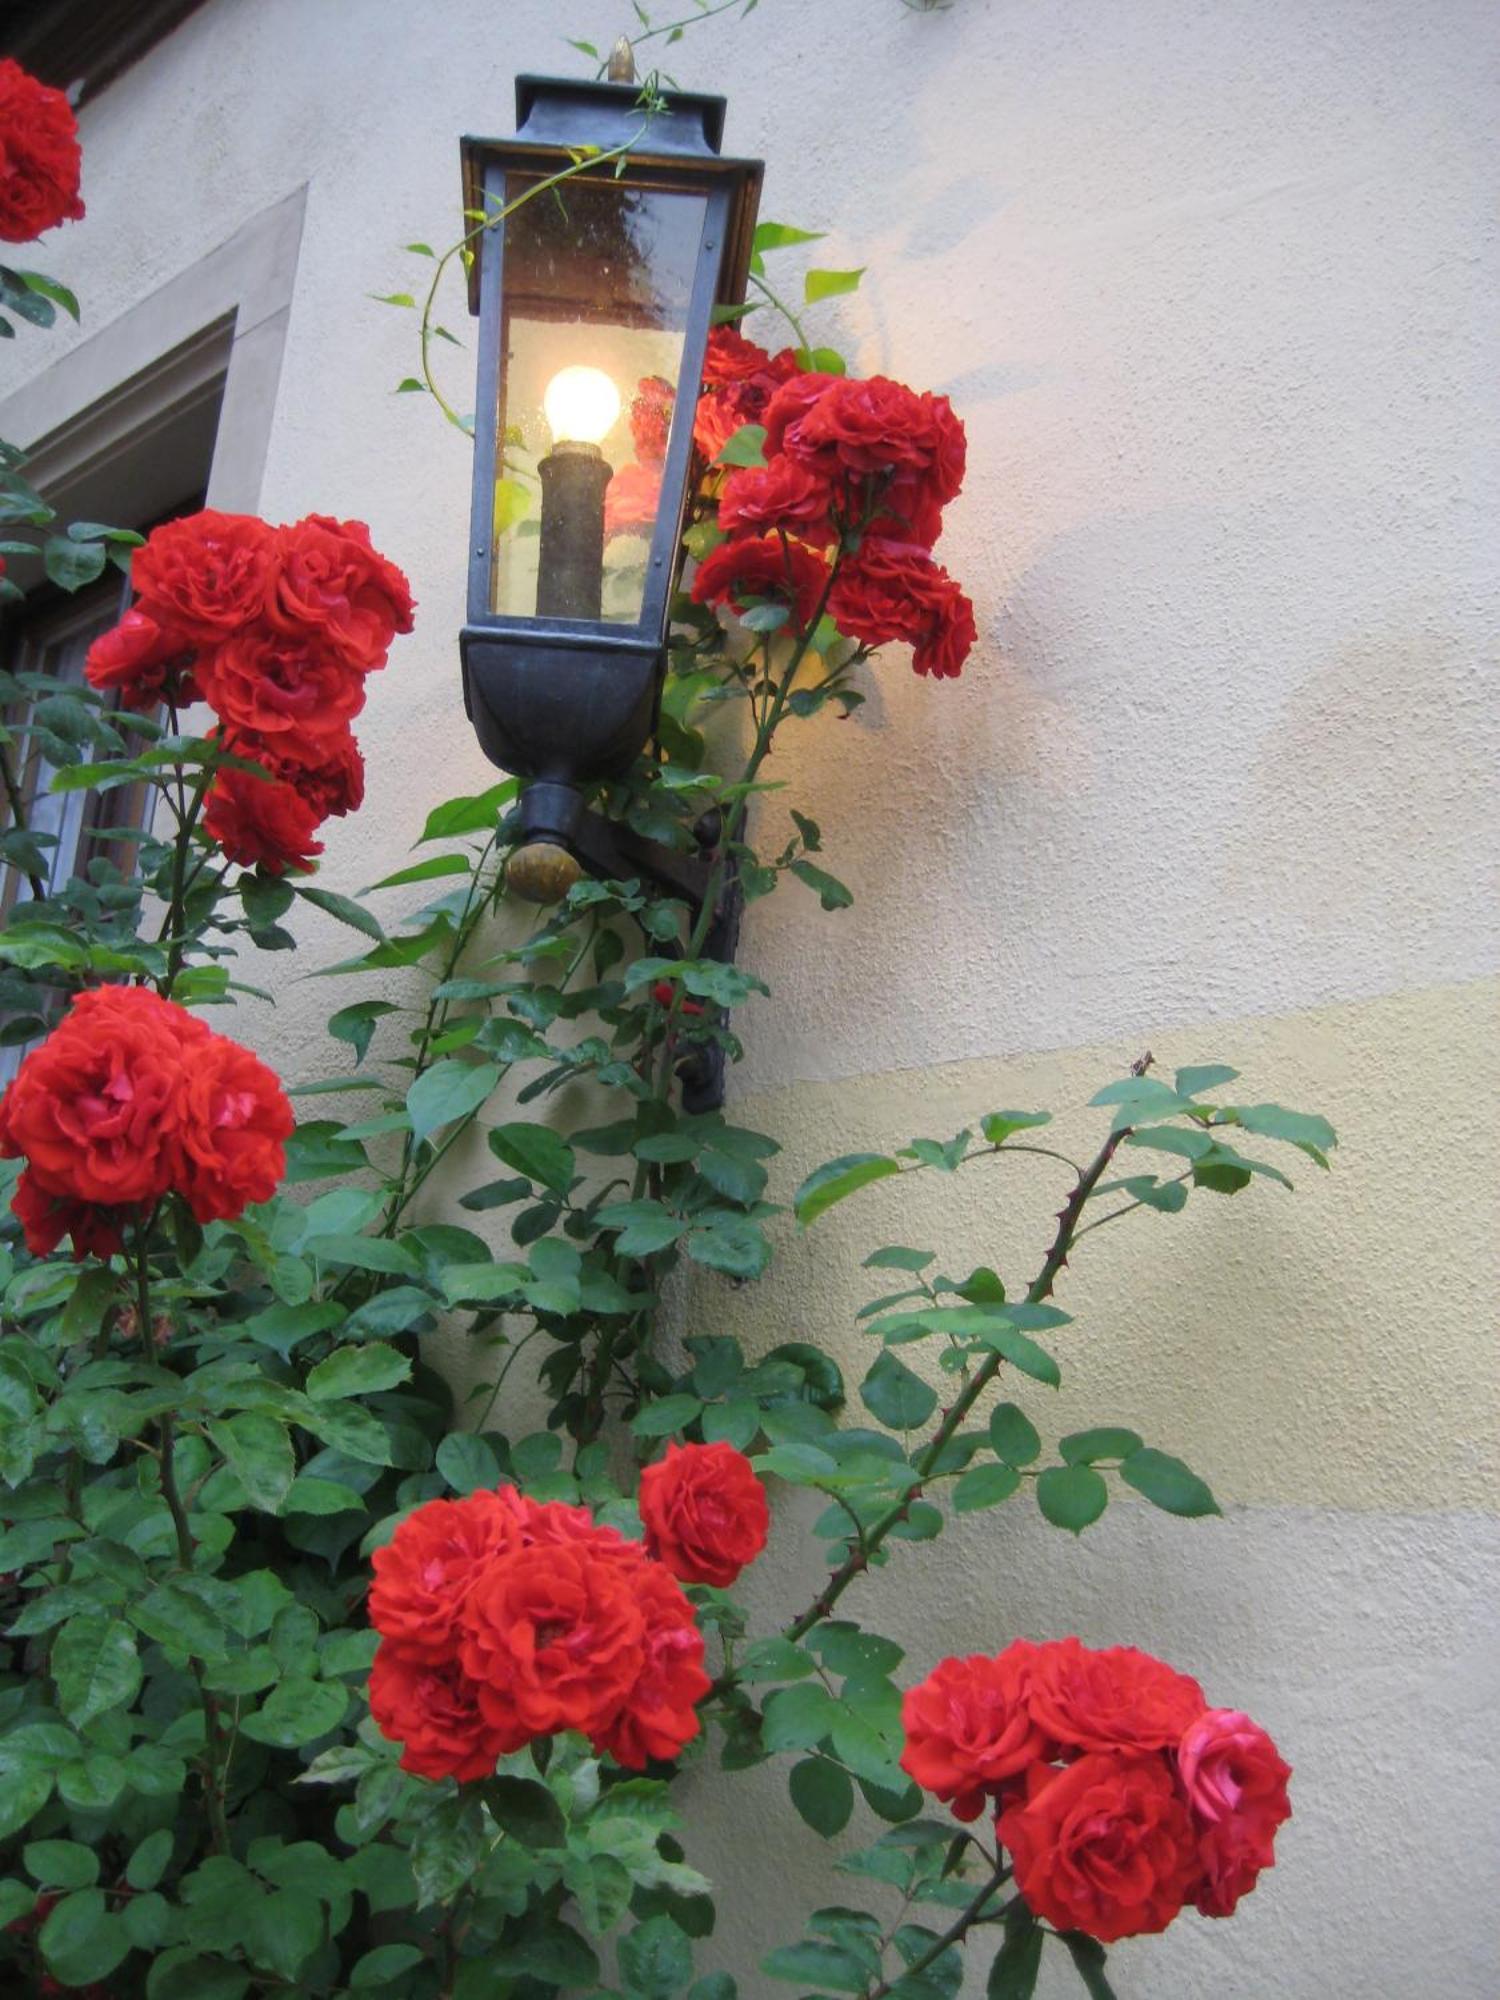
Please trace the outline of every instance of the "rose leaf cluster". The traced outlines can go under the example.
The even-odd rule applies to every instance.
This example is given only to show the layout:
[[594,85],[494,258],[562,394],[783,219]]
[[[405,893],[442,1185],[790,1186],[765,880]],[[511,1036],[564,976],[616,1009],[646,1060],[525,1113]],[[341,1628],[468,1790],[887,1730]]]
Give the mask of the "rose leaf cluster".
[[1033,1914],[1065,1932],[1082,1932],[1104,1943],[1164,1929],[1190,1903],[1207,1916],[1227,1917],[1274,1859],[1274,1834],[1290,1813],[1287,1786],[1291,1771],[1264,1730],[1240,1712],[1209,1708],[1198,1683],[1145,1653],[1124,1646],[1094,1651],[1071,1638],[1043,1644],[1017,1640],[998,1655],[945,1659],[903,1698],[903,1769],[965,1821],[993,1808],[998,1840],[1011,1856],[1017,1886]]

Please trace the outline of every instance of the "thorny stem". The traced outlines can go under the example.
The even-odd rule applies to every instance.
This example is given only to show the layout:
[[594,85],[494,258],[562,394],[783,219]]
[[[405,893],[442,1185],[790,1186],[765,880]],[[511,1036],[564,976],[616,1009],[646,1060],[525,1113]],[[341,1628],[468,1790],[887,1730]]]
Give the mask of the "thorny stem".
[[977,1924],[991,1920],[985,1909],[992,1897],[1012,1873],[1008,1868],[997,1865],[970,1903],[961,1911],[954,1921],[922,1954],[905,1966],[895,1980],[880,1979],[874,1986],[867,1989],[865,2000],[883,2000],[899,1985],[918,1980],[922,1972],[937,1961],[949,1948],[963,1940],[969,1930]]
[[[221,1714],[216,1697],[206,1686],[203,1663],[190,1655],[190,1664],[196,1680],[205,1720],[206,1752],[199,1769],[214,1852],[226,1856],[231,1849],[224,1797],[227,1762]],[[190,1574],[194,1570],[195,1546],[188,1515],[175,1477],[175,1427],[170,1410],[158,1420],[159,1451],[158,1466],[161,1491],[173,1523],[181,1569]],[[143,1220],[139,1227],[135,1263],[136,1296],[142,1342],[148,1356],[152,1355],[154,1340],[150,1287],[148,1239],[150,1220]]]
[[801,321],[796,314],[766,282],[759,273],[751,273],[750,281],[763,295],[768,303],[781,313],[795,333],[800,351],[810,356],[812,350]]
[[[16,777],[12,770],[7,746],[0,743],[0,772],[10,812],[13,830],[24,833],[28,830],[25,805]],[[42,901],[46,894],[46,886],[36,873],[26,870],[26,877],[34,900]]]
[[[930,1440],[914,1461],[919,1483],[900,1502],[890,1508],[867,1530],[863,1545],[851,1552],[833,1573],[817,1600],[785,1628],[784,1636],[795,1642],[827,1616],[850,1583],[865,1569],[894,1527],[904,1518],[942,1452],[1003,1365],[1004,1356],[996,1352],[989,1355],[946,1412]],[[1026,1293],[1027,1303],[1040,1304],[1049,1297],[1081,1230],[1078,1225],[1084,1206],[1131,1128],[1123,1127],[1110,1134],[1088,1167],[1081,1172],[1059,1213],[1057,1230],[1042,1267]],[[1149,1051],[1132,1066],[1132,1074],[1144,1075],[1152,1060]]]

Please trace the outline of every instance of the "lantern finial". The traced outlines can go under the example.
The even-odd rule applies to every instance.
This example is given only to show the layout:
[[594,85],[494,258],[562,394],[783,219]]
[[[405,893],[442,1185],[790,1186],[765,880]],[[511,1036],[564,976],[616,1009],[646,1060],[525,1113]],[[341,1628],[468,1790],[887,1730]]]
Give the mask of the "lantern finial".
[[613,83],[633,83],[638,80],[632,45],[628,37],[622,34],[611,49],[607,65],[607,79]]

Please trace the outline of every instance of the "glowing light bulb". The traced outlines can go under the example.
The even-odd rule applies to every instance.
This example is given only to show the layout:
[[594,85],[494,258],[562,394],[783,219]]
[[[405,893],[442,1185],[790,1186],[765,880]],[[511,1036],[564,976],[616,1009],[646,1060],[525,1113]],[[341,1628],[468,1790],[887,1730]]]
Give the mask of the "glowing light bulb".
[[600,444],[619,418],[622,403],[618,388],[606,373],[589,365],[571,365],[560,370],[549,383],[543,395],[544,412],[555,442]]

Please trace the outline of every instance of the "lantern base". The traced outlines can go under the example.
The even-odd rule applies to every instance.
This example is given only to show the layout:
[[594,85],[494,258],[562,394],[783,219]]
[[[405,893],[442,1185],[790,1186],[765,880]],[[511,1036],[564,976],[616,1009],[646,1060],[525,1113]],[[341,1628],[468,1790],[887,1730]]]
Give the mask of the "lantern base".
[[565,848],[546,841],[533,841],[514,850],[506,863],[506,881],[509,889],[524,900],[542,905],[559,903],[582,877],[583,869],[575,856]]

